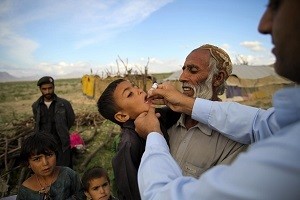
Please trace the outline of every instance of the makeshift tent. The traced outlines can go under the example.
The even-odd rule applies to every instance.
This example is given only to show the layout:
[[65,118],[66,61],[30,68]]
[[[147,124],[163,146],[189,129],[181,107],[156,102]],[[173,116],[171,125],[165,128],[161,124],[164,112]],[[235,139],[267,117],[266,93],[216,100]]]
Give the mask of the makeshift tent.
[[226,82],[228,86],[226,92],[226,96],[227,100],[231,100],[231,99],[236,101],[240,99],[241,101],[246,100],[253,100],[267,98],[271,98],[274,93],[278,90],[282,88],[293,84],[292,82],[278,75],[274,70],[273,65],[265,66],[260,66],[238,65],[233,66],[232,74],[228,78]]
[[84,75],[81,80],[82,86],[82,90],[83,94],[87,96],[87,97],[94,98],[95,94],[95,83],[99,82],[100,78],[98,75]]
[[[237,101],[252,100],[264,98],[269,98],[279,89],[293,84],[292,82],[276,74],[272,65],[270,66],[261,66],[239,65],[233,65],[232,74],[228,78],[226,82],[227,86],[226,94],[220,98],[224,100],[231,101],[229,100]],[[183,70],[179,70],[170,75],[168,78],[164,79],[164,81],[170,81],[175,82],[176,87],[180,89],[181,85],[178,80]]]

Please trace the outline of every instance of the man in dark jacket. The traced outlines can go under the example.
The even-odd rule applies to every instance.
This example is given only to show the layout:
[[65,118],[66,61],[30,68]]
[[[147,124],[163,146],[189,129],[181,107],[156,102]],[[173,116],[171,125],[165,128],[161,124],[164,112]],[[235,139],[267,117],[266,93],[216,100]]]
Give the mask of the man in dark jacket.
[[75,115],[72,107],[69,101],[65,99],[58,97],[54,92],[55,87],[53,78],[49,76],[44,76],[37,82],[37,86],[39,86],[42,95],[37,101],[32,104],[32,110],[34,115],[35,123],[36,121],[35,128],[36,132],[42,131],[52,135],[56,140],[59,146],[57,160],[57,165],[62,166],[67,166],[72,168],[72,156],[70,146],[69,131],[75,120]]

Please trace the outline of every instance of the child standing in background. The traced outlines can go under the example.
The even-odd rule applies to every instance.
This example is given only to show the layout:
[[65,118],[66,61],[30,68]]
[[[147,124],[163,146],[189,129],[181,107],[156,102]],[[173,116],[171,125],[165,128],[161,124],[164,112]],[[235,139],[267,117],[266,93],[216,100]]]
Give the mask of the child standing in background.
[[95,167],[93,168],[88,170],[83,174],[82,179],[82,184],[84,189],[85,195],[89,198],[87,199],[96,200],[100,200],[98,199],[105,200],[117,200],[117,198],[113,197],[111,193],[110,182],[107,171],[103,168],[99,167]]
[[27,165],[32,171],[33,175],[24,181],[20,187],[17,196],[17,200],[50,200],[85,199],[85,195],[81,184],[79,175],[73,170],[67,167],[60,166],[56,166],[57,150],[57,144],[54,139],[51,135],[42,133],[37,133],[27,137],[22,145],[20,156],[21,161]]

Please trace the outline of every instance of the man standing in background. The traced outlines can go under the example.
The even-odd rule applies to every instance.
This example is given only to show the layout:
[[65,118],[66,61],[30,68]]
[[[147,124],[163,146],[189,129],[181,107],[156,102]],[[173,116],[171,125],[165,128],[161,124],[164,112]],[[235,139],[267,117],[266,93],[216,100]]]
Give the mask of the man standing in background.
[[39,86],[42,95],[37,101],[33,103],[32,108],[33,113],[36,124],[35,125],[35,129],[37,132],[40,131],[53,135],[58,144],[59,150],[58,148],[57,163],[58,166],[67,166],[72,168],[72,156],[70,146],[70,140],[69,131],[73,124],[75,120],[75,115],[72,107],[69,101],[66,100],[57,96],[54,91],[55,87],[53,78],[49,76],[44,76],[37,81],[37,86]]

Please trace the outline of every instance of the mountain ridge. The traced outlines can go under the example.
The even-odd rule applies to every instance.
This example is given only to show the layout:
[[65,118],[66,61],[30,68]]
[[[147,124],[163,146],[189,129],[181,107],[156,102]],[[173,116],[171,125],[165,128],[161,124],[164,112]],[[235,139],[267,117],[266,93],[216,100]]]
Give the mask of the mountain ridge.
[[[10,82],[27,81],[33,81],[37,80],[42,77],[37,75],[33,76],[23,77],[16,77],[12,75],[7,72],[3,71],[0,71],[0,82]],[[77,78],[81,78],[81,75],[72,74],[68,74],[63,76],[58,76],[52,77],[55,79],[60,79]]]

